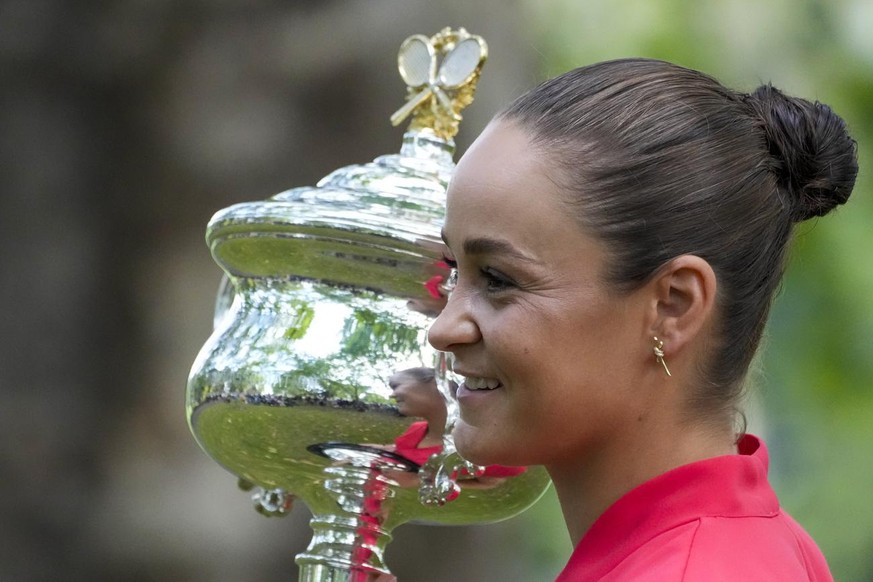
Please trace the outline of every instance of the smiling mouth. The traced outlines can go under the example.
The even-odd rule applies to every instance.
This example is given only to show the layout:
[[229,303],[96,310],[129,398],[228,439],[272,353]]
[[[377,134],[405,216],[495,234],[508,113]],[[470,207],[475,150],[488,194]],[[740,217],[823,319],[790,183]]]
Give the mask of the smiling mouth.
[[499,380],[491,378],[464,377],[464,384],[467,389],[473,391],[486,391],[493,390],[501,386],[501,384]]

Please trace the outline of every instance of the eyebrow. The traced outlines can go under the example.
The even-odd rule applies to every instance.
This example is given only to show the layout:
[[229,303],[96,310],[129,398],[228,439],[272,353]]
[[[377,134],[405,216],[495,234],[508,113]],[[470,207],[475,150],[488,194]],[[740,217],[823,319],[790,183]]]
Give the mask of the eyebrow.
[[[524,253],[505,240],[498,239],[487,237],[479,237],[464,240],[463,245],[463,249],[464,253],[470,255],[501,254],[506,255],[514,259],[532,263],[539,262]],[[443,241],[448,245],[444,230],[442,234]]]

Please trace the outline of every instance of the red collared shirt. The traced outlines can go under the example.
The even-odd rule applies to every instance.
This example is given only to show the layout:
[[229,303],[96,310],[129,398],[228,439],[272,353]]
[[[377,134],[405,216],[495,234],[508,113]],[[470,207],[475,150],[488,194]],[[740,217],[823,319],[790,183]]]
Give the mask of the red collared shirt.
[[676,468],[641,485],[622,497],[601,515],[577,546],[556,582],[617,581],[685,582],[721,581],[764,582],[833,581],[825,560],[812,538],[779,506],[778,499],[767,481],[768,459],[766,447],[758,438],[747,434],[739,441],[739,454],[709,459]]

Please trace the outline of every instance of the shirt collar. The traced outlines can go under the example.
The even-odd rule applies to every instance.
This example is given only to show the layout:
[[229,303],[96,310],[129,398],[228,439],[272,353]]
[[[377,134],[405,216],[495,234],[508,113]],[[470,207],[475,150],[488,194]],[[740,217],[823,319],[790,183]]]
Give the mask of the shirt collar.
[[574,550],[571,564],[588,563],[598,571],[607,572],[628,555],[656,535],[679,525],[704,517],[773,516],[779,513],[778,501],[767,480],[769,458],[764,442],[751,435],[744,435],[738,443],[738,454],[715,457],[675,468],[631,490],[612,505],[598,518]]

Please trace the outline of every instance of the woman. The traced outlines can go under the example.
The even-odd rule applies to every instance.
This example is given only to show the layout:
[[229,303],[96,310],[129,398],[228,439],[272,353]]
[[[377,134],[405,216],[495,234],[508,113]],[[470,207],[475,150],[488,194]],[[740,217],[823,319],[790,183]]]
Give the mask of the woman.
[[449,189],[444,236],[457,279],[449,301],[429,332],[432,345],[453,355],[453,369],[465,378],[457,393],[462,416],[453,433],[460,453],[477,464],[544,465],[552,477],[575,551],[558,580],[830,580],[829,568],[813,540],[783,511],[767,481],[767,452],[761,440],[737,430],[742,383],[765,325],[773,293],[779,284],[793,224],[826,213],[849,198],[857,171],[855,145],[842,120],[825,105],[787,97],[769,85],[748,94],[733,92],[701,73],[660,61],[637,59],[602,63],[565,73],[522,96],[492,122],[461,159]]
[[412,423],[406,431],[394,440],[393,451],[422,466],[432,455],[441,451],[447,416],[446,404],[437,387],[433,368],[419,367],[397,371],[388,381],[400,415],[423,418],[423,420]]

